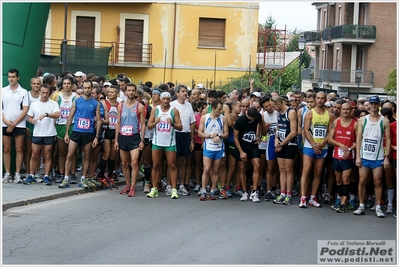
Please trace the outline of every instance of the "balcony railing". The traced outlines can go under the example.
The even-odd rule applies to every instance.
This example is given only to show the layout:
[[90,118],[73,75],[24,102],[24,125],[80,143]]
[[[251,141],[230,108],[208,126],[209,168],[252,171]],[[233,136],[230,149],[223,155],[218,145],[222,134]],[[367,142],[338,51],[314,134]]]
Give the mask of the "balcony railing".
[[[88,42],[73,40],[68,40],[68,44],[71,45],[77,44],[80,46],[98,48],[111,47],[111,51],[109,57],[109,65],[121,64],[126,66],[133,65],[148,65],[152,64],[152,44],[132,43],[106,42]],[[61,56],[61,49],[62,39],[55,39],[45,38],[42,48],[42,54],[52,56]]]
[[[316,80],[320,77],[323,82],[338,83],[344,83],[348,84],[353,83],[357,83],[356,78],[356,70],[328,70],[324,69],[320,70],[308,69],[302,70],[302,79],[307,80]],[[362,77],[360,83],[365,84],[374,84],[374,72],[372,71],[362,70]]]
[[375,39],[376,37],[376,27],[373,25],[339,25],[341,26],[336,26],[332,28],[332,39],[343,38],[349,38],[368,39]]
[[346,38],[351,39],[375,39],[376,37],[376,26],[372,25],[341,25],[339,26],[335,26],[331,28],[324,29],[322,33],[322,37],[324,41],[330,41],[336,39]]
[[305,40],[306,40],[306,44],[307,43],[321,42],[322,36],[322,32],[320,31],[305,31],[303,35]]
[[322,33],[322,40],[325,41],[331,41],[331,28],[327,28],[323,30]]

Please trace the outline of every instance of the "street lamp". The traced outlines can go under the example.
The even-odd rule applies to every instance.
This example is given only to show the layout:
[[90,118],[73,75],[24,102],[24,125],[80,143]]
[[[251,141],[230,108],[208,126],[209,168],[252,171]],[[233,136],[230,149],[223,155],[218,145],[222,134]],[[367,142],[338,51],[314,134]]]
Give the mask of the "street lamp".
[[301,91],[301,73],[302,57],[302,51],[304,50],[306,42],[305,37],[304,39],[302,35],[298,40],[298,49],[300,50],[300,54],[299,69],[298,83],[298,87]]
[[360,66],[356,71],[356,77],[358,85],[357,95],[357,99],[359,99],[359,87],[360,81],[362,77],[362,69],[361,71]]
[[321,85],[322,87],[322,82],[321,78],[318,78],[317,83],[319,91],[320,91]]

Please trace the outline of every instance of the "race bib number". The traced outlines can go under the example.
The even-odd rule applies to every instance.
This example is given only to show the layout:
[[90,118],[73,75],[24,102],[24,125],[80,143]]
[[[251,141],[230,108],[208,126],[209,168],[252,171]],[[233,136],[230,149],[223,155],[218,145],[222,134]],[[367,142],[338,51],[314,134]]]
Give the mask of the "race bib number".
[[277,131],[277,136],[280,141],[283,141],[285,139],[286,135],[286,131],[280,130]]
[[256,135],[253,133],[246,133],[245,135],[244,133],[242,140],[250,143],[254,142],[256,139]]
[[62,107],[60,111],[60,117],[63,118],[68,118],[70,114],[71,108],[66,108]]
[[344,151],[340,148],[338,148],[338,156],[339,158],[343,158],[344,156]]
[[170,132],[171,130],[171,125],[165,121],[160,121],[157,126],[157,130],[160,132]]
[[132,136],[133,134],[133,126],[123,126],[121,129],[121,135],[126,136]]
[[110,116],[109,119],[109,126],[111,126],[115,127],[115,126],[117,122],[117,116]]
[[365,153],[372,153],[376,152],[377,146],[375,143],[369,142],[366,141],[364,144],[364,145],[363,149]]
[[78,119],[77,128],[80,129],[86,130],[90,129],[90,119],[80,118]]
[[326,137],[327,129],[324,127],[315,127],[313,133],[313,137],[316,138],[324,138]]

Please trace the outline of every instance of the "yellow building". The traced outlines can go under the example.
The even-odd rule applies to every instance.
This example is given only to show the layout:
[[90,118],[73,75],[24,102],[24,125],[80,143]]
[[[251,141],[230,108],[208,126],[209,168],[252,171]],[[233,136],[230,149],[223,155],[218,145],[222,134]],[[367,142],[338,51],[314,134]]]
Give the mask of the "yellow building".
[[[155,84],[162,82],[184,83],[190,86],[199,83],[203,83],[210,88],[216,86],[232,77],[238,77],[250,72],[256,71],[256,57],[258,26],[258,14],[259,6],[257,2],[197,2],[159,3],[155,2],[141,3],[92,3],[52,3],[46,30],[46,38],[42,53],[48,55],[59,55],[61,42],[64,37],[64,16],[66,12],[66,37],[69,45],[96,47],[112,47],[108,63],[108,73],[112,78],[121,72],[125,73],[137,83],[151,81]],[[79,70],[79,66],[75,66],[71,71]]]

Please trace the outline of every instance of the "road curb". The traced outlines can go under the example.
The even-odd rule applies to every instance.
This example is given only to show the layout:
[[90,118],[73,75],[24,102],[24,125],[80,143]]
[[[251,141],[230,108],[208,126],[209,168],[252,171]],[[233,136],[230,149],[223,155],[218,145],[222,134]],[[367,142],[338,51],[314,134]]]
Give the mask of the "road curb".
[[[72,190],[68,190],[63,192],[37,197],[29,199],[20,200],[13,202],[5,203],[4,202],[2,206],[3,212],[11,208],[25,206],[31,204],[38,203],[50,200],[76,195],[87,193],[92,193],[83,188],[77,188]],[[126,184],[126,182],[124,181],[117,181],[114,183],[118,186],[122,186]],[[137,183],[143,181],[143,179],[141,178],[137,178]],[[99,189],[102,190],[106,190],[104,189]]]

